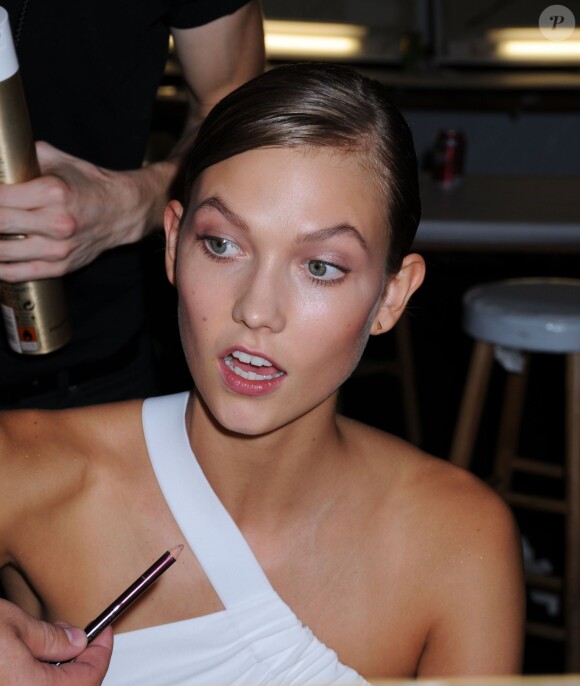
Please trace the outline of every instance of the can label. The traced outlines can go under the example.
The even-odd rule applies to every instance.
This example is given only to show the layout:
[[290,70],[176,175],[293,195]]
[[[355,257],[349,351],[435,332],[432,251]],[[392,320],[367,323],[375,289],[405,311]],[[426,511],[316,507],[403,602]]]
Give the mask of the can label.
[[58,279],[45,279],[36,281],[13,284],[3,283],[0,288],[0,303],[9,345],[16,353],[37,355],[49,353],[65,345],[71,339],[72,329],[64,296],[62,281]]
[[462,133],[452,129],[439,131],[435,144],[433,152],[433,178],[437,185],[443,188],[448,189],[456,187],[461,181],[463,174],[463,170],[465,150],[465,140]]

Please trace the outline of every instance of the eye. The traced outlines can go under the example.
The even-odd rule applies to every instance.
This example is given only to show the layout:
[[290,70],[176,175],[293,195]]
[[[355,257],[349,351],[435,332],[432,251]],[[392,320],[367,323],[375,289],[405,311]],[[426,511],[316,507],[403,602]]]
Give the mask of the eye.
[[235,256],[239,251],[237,244],[230,240],[220,237],[204,235],[206,236],[200,236],[200,239],[203,243],[208,253],[216,256],[225,257]]
[[309,273],[318,281],[331,283],[339,281],[343,278],[347,270],[327,262],[320,260],[310,260],[307,264]]

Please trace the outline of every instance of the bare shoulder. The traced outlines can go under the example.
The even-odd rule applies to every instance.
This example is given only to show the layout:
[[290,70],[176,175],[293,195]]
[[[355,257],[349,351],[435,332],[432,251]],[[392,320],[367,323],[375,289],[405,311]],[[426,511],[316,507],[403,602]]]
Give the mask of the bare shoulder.
[[83,451],[83,446],[106,444],[117,440],[119,432],[123,431],[128,419],[140,412],[141,401],[122,402],[59,410],[21,410],[0,412],[0,458],[4,462],[20,464],[47,458],[56,459],[67,452],[77,450]]
[[72,494],[80,492],[91,473],[118,453],[130,428],[140,415],[140,401],[126,402],[63,410],[24,410],[0,412],[0,502],[4,503],[0,511],[0,534],[7,529],[14,530],[24,507],[28,517],[31,509],[42,511]]
[[372,516],[373,549],[382,551],[375,572],[377,594],[382,584],[395,585],[413,619],[412,629],[420,647],[420,662],[417,672],[420,676],[517,672],[521,660],[524,608],[524,591],[521,537],[513,512],[497,493],[475,475],[450,463],[445,459],[429,455],[399,438],[373,430],[355,427],[353,437],[365,453],[365,470],[372,475],[368,482],[377,504]]
[[423,564],[428,560],[427,568],[440,563],[445,570],[444,578],[448,579],[455,574],[462,576],[466,565],[474,565],[481,573],[502,567],[506,560],[517,565],[521,547],[519,532],[512,511],[496,492],[475,475],[452,464],[446,459],[430,455],[400,438],[353,422],[352,429],[353,442],[365,463],[364,473],[368,475],[364,488],[377,505],[372,518],[377,523],[375,534],[379,542],[383,537],[391,539],[394,523],[398,533],[398,543],[410,559]]
[[351,427],[354,444],[358,446],[358,454],[364,455],[365,470],[373,475],[370,482],[380,493],[385,512],[392,517],[391,505],[396,504],[396,510],[414,527],[420,524],[420,531],[424,531],[430,538],[448,536],[458,541],[463,535],[471,539],[477,533],[474,543],[480,539],[483,546],[487,534],[494,540],[499,532],[514,533],[514,519],[510,509],[495,491],[479,478],[468,471],[457,467],[444,458],[431,455],[396,436],[353,422]]

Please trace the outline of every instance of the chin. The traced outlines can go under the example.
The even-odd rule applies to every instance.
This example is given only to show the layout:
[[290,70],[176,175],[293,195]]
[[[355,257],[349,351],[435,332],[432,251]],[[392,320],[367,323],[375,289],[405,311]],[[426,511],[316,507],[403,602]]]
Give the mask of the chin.
[[281,427],[280,420],[276,421],[271,417],[265,416],[265,413],[257,406],[255,405],[240,412],[239,408],[233,412],[231,407],[221,412],[218,407],[213,415],[215,423],[224,431],[242,436],[255,437],[267,434]]

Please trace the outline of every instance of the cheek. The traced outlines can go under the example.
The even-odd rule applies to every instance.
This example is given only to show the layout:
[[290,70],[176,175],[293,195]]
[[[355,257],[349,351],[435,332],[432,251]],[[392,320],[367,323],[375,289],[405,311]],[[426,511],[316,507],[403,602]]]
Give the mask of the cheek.
[[375,311],[374,304],[367,295],[366,299],[354,298],[352,302],[348,299],[342,299],[333,306],[317,307],[311,302],[309,306],[309,317],[302,320],[301,330],[297,334],[297,339],[303,347],[303,341],[310,341],[307,347],[312,353],[311,364],[317,368],[317,373],[326,372],[339,384],[350,375],[358,363],[368,340]]
[[338,335],[346,353],[344,358],[345,370],[349,375],[358,363],[363,353],[369,338],[373,323],[381,304],[385,281],[381,278],[382,272],[378,277],[362,284],[360,288],[353,291],[343,302],[337,318],[337,326],[340,327]]
[[345,323],[341,336],[342,340],[341,342],[345,352],[344,361],[344,367],[343,371],[348,375],[352,372],[357,365],[362,355],[367,343],[369,336],[373,319],[373,313],[368,310],[356,312],[349,321]]
[[210,345],[215,336],[212,330],[212,321],[209,313],[204,310],[202,303],[208,303],[195,289],[188,291],[181,290],[178,302],[178,324],[182,349],[191,375],[199,384],[203,384],[203,380],[208,371],[208,356],[211,350]]
[[184,278],[178,273],[177,283],[178,293],[178,318],[182,341],[187,352],[188,347],[208,336],[208,330],[211,323],[210,318],[211,312],[219,298],[214,291],[213,296],[206,292],[207,288],[201,283],[193,283],[191,279]]
[[193,246],[186,245],[181,247],[181,251],[178,256],[176,271],[176,286],[179,296],[180,310],[183,315],[188,314],[196,325],[207,320],[209,312],[223,301],[223,297],[220,297],[225,284],[223,282],[219,285],[212,281],[211,276],[204,268],[203,262],[199,260],[197,252]]

